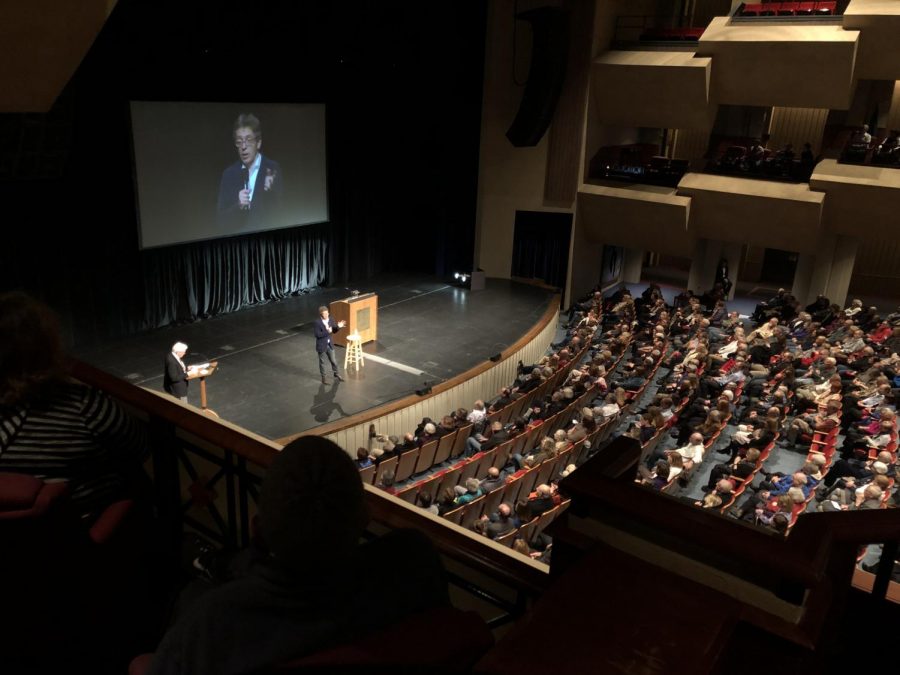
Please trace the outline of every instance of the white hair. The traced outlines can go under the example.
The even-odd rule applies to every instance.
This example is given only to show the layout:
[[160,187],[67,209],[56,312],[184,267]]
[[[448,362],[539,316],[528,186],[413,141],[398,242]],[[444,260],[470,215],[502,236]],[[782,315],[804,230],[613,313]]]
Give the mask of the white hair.
[[186,352],[188,348],[188,345],[182,342],[176,342],[172,347],[172,352]]

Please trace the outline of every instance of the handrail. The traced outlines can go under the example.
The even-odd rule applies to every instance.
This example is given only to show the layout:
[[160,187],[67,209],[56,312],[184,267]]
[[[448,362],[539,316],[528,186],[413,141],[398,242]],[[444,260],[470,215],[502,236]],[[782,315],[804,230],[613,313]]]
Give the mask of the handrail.
[[578,501],[602,505],[606,513],[625,513],[631,519],[673,535],[682,541],[703,546],[751,564],[758,570],[771,574],[783,575],[806,584],[817,583],[822,579],[829,537],[811,538],[802,533],[794,539],[794,534],[787,540],[738,521],[729,520],[634,483],[619,476],[622,465],[621,456],[640,452],[640,448],[623,450],[612,445],[560,482],[560,491],[573,498],[574,514],[578,514]]
[[231,450],[248,461],[262,468],[267,468],[276,454],[283,446],[231,423],[204,415],[198,409],[181,403],[171,398],[129,383],[84,362],[76,360],[72,363],[71,374],[77,379],[101,390],[122,402],[139,410],[153,418],[161,420],[213,445]]
[[552,295],[547,307],[536,323],[524,334],[511,345],[502,351],[497,361],[487,360],[481,362],[469,369],[443,382],[434,385],[430,393],[422,396],[413,394],[316,427],[280,440],[285,441],[307,434],[326,436],[382,417],[416,403],[428,400],[465,382],[495,367],[524,347],[540,334],[550,322],[555,320],[558,315],[561,295],[557,293]]
[[578,498],[588,503],[602,505],[605,513],[624,513],[631,519],[672,535],[681,541],[703,546],[707,549],[750,564],[757,570],[785,577],[806,584],[816,584],[824,578],[831,549],[835,546],[855,546],[896,540],[900,534],[900,510],[891,509],[802,515],[788,538],[692,506],[623,478],[622,469],[631,459],[631,466],[640,453],[640,448],[614,448],[610,446],[560,483],[560,490],[576,500],[569,513],[578,514]]
[[[548,566],[529,559],[456,525],[411,506],[402,500],[370,486],[365,486],[367,504],[373,520],[390,528],[412,528],[424,532],[434,543],[440,553],[489,576],[534,594],[542,592],[549,582]],[[151,419],[160,420],[205,442],[230,451],[259,467],[267,468],[282,446],[224,421],[208,417],[197,410],[172,399],[124,381],[84,362],[74,360],[71,371],[75,378],[101,390],[127,406],[134,408]]]

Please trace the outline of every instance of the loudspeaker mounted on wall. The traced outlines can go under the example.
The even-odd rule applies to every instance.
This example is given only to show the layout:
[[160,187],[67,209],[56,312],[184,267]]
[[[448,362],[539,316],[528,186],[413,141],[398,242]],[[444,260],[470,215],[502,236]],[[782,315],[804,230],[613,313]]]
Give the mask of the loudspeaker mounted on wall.
[[542,7],[517,14],[516,18],[531,23],[533,37],[531,59],[528,78],[516,117],[505,135],[515,147],[528,147],[537,145],[550,125],[562,87],[566,72],[569,44],[569,16],[567,11],[556,7]]

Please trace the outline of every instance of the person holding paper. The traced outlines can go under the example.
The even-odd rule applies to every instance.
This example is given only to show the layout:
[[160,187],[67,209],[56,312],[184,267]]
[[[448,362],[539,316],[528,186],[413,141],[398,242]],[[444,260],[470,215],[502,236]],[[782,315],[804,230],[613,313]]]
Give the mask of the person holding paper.
[[194,368],[186,367],[183,360],[188,347],[185,343],[177,342],[172,346],[171,352],[166,355],[164,370],[164,391],[187,404],[188,375],[194,373]]

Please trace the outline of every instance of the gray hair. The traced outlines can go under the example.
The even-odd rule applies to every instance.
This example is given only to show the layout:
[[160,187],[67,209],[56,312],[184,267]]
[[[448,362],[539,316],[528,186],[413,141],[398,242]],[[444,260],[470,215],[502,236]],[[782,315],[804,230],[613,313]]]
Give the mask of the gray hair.
[[175,343],[172,347],[172,352],[186,352],[188,348],[188,345],[180,341]]

